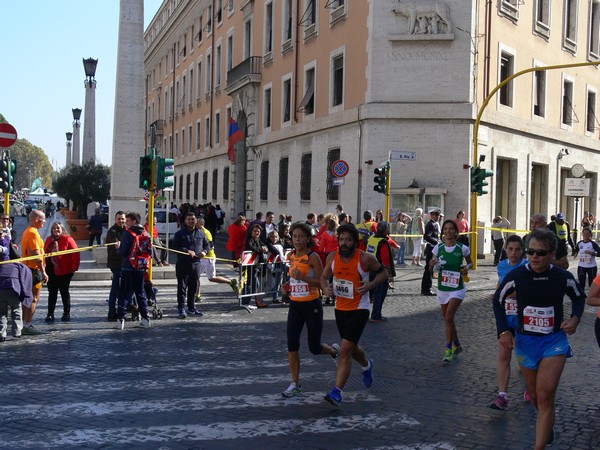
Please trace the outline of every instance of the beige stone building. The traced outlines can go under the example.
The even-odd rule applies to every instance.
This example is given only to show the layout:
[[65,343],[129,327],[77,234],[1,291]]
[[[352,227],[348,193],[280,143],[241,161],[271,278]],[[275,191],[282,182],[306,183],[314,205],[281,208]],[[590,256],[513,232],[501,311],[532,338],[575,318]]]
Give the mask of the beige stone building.
[[[338,202],[355,218],[365,209],[384,208],[385,197],[373,190],[373,171],[393,154],[391,210],[413,211],[415,207],[442,207],[448,218],[471,207],[469,166],[473,164],[473,127],[486,94],[507,77],[522,70],[540,66],[598,61],[600,1],[588,0],[165,0],[145,33],[145,51],[147,126],[156,125],[159,151],[176,159],[176,187],[170,199],[176,202],[220,203],[230,217],[240,210],[252,215],[258,211],[286,212],[303,219],[308,211],[333,211]],[[481,166],[494,171],[487,194],[479,198],[478,220],[489,223],[495,215],[507,216],[515,228],[526,229],[530,213],[564,211],[571,222],[576,218],[574,198],[563,195],[570,178],[586,177],[578,184],[589,184],[589,194],[578,203],[578,216],[585,210],[597,211],[600,143],[596,107],[599,85],[597,67],[583,67],[528,73],[515,79],[492,98],[482,116],[478,144]],[[228,160],[228,123],[231,116],[246,133],[246,139],[235,146],[235,165]],[[330,168],[336,160],[346,160],[349,170],[343,180],[336,180]],[[576,164],[584,165],[585,173],[570,169]]]

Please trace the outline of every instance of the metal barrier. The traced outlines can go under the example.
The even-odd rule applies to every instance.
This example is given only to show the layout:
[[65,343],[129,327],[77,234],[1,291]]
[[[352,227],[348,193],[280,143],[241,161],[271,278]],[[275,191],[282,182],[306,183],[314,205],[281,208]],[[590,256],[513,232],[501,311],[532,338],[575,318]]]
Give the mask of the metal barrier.
[[254,296],[255,302],[262,301],[265,296],[277,297],[282,284],[287,279],[288,267],[288,263],[287,256],[289,252],[286,252],[283,259],[278,255],[271,255],[266,262],[259,262],[258,254],[250,251],[244,251],[241,256],[238,283],[239,288],[238,299],[238,304],[231,307],[228,312],[234,309],[243,309],[250,313],[252,309],[256,309],[256,306],[250,304],[250,301]]

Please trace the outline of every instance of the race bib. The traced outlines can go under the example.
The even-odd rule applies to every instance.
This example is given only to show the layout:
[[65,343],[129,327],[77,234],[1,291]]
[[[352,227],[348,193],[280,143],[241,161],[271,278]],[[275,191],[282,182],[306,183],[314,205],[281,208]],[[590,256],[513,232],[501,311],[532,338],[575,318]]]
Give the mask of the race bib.
[[452,288],[456,288],[459,286],[460,278],[460,272],[447,270],[442,270],[441,275],[441,286]]
[[296,298],[305,297],[309,296],[310,292],[310,286],[306,282],[294,279],[295,278],[290,278],[291,295]]
[[340,279],[333,277],[333,286],[334,296],[338,297],[350,299],[354,299],[354,286],[353,282],[346,280]]
[[543,334],[551,334],[554,330],[554,307],[541,307],[527,306],[523,312],[523,329],[526,331]]
[[587,264],[592,263],[593,259],[592,258],[593,255],[580,253],[580,257],[579,262],[581,264]]
[[505,300],[505,309],[506,315],[516,316],[518,314],[517,309],[517,302],[515,298],[509,298]]

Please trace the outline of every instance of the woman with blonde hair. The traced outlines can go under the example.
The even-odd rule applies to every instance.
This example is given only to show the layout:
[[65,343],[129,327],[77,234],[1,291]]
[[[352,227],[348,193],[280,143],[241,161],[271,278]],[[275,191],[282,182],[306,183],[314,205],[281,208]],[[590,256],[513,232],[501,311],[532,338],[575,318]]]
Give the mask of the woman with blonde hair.
[[[54,322],[54,313],[58,297],[58,292],[60,291],[63,307],[62,321],[70,321],[70,310],[71,306],[69,289],[70,283],[74,273],[79,269],[80,261],[80,252],[71,253],[47,258],[46,269],[49,279],[47,284],[48,292],[48,310],[45,322]],[[52,225],[50,235],[46,240],[44,247],[44,253],[54,253],[65,250],[77,249],[78,247],[74,239],[68,235],[66,228],[61,222],[56,222]]]
[[423,208],[415,208],[415,215],[413,221],[412,234],[419,234],[420,236],[412,239],[413,243],[413,251],[412,264],[415,265],[422,266],[420,260],[422,253],[422,237],[424,233],[423,214]]

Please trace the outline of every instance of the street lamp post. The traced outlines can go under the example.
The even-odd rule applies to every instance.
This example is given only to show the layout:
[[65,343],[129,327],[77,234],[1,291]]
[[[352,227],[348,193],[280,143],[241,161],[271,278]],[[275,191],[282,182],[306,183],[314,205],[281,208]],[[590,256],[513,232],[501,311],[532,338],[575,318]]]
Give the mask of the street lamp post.
[[95,143],[95,93],[96,85],[95,74],[98,61],[91,58],[83,59],[83,63],[86,76],[85,85],[86,92],[85,97],[85,108],[84,129],[84,133],[82,155],[82,163],[87,162],[95,163],[96,156]]
[[66,140],[67,138],[66,147],[66,165],[67,167],[71,165],[72,163],[72,144],[71,142],[73,134],[72,132],[66,132]]
[[72,109],[73,117],[73,138],[72,153],[72,157],[71,161],[73,165],[81,165],[80,156],[80,119],[82,110],[78,108]]

